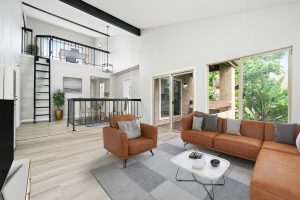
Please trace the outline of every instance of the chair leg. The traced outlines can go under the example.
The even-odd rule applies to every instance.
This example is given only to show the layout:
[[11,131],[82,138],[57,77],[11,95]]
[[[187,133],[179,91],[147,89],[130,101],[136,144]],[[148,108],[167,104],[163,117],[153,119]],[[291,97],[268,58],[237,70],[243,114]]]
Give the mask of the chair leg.
[[154,154],[152,150],[152,148],[150,151],[152,155],[153,157],[154,155]]
[[126,168],[127,160],[128,159],[124,160],[123,161],[123,168]]

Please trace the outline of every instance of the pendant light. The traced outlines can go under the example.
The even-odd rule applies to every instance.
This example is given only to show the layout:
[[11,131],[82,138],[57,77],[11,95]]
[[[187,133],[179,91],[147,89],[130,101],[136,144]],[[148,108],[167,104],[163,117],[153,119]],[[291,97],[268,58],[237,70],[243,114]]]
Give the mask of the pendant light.
[[[106,63],[105,62],[102,66],[102,71],[108,73],[112,73],[113,71],[113,65],[109,63],[109,52],[108,54],[107,52],[107,54]],[[109,38],[108,34],[109,30],[109,26],[107,26],[107,50],[108,53],[108,39]]]

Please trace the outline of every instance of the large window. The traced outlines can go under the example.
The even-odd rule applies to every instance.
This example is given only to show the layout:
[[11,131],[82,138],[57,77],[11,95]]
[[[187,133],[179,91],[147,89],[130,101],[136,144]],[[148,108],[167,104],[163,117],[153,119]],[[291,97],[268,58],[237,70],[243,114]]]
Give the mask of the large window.
[[289,118],[289,89],[288,87],[289,61],[291,49],[238,59],[209,66],[210,71],[209,76],[209,109],[211,113],[220,113],[221,116],[228,117],[264,121],[288,122]]
[[289,66],[288,57],[289,55],[287,51],[248,58],[242,60],[243,70],[243,118],[264,121],[271,121],[288,122],[288,64]]

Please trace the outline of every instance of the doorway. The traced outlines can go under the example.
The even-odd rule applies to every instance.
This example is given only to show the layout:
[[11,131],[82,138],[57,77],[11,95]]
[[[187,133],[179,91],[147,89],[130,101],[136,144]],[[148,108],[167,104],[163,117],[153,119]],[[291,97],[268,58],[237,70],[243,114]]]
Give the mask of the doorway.
[[102,98],[107,97],[107,93],[109,96],[109,79],[105,78],[95,77],[91,76],[93,77],[90,77],[90,98]]
[[187,115],[193,111],[194,88],[193,71],[186,71],[184,72],[164,75],[157,77],[153,77],[153,121],[155,125],[159,127],[159,129],[166,130],[181,131],[181,126],[180,121],[182,117]]
[[130,99],[131,97],[131,79],[125,79],[127,80],[123,80],[123,98],[127,98]]

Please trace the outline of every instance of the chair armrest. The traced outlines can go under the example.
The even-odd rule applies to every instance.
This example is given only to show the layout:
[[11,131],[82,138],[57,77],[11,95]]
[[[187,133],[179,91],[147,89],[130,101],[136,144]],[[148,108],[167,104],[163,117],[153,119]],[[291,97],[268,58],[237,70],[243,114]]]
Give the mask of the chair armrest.
[[127,159],[128,157],[128,141],[127,134],[121,130],[109,127],[103,127],[103,132],[104,148],[105,148],[114,155],[119,158],[123,160]]
[[181,124],[182,130],[191,130],[192,128],[192,124],[193,120],[194,112],[186,116],[181,118]]
[[142,123],[141,124],[141,132],[142,136],[146,137],[147,138],[152,140],[153,142],[153,148],[156,148],[157,146],[158,130],[159,129],[155,126],[150,125]]

